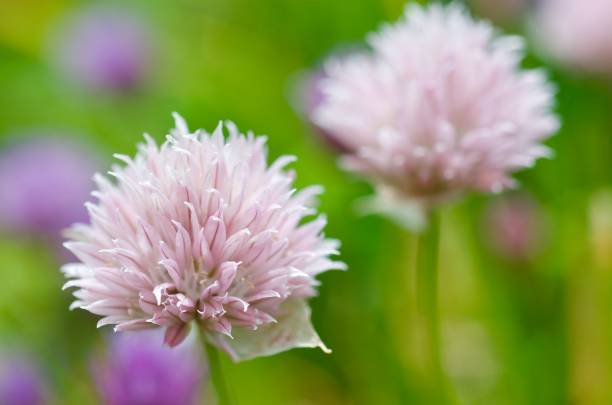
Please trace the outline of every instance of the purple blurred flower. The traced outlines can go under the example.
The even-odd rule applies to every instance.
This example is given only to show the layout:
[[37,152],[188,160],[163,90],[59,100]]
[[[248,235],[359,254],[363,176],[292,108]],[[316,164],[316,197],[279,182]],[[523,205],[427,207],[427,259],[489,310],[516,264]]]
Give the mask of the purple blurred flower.
[[151,46],[152,40],[145,24],[135,16],[119,8],[95,6],[76,13],[68,22],[60,34],[55,47],[58,64],[69,78],[73,78],[92,88],[120,91],[132,90],[141,84],[146,76],[151,56]]
[[152,331],[124,333],[113,338],[107,358],[94,367],[94,376],[98,391],[105,405],[187,405],[196,403],[200,400],[203,376],[202,359],[189,340],[174,349],[159,344],[160,336]]
[[4,359],[0,362],[0,404],[31,405],[46,404],[44,383],[38,370],[34,363],[24,358],[10,358]]
[[485,233],[487,240],[491,247],[499,256],[512,261],[528,261],[538,254],[543,249],[544,239],[544,219],[538,206],[533,199],[525,195],[513,195],[495,200],[489,207],[485,216]]
[[13,231],[40,234],[50,237],[59,237],[62,230],[75,222],[86,221],[88,217],[84,204],[93,188],[92,176],[95,170],[95,164],[85,148],[59,138],[33,138],[12,146],[0,152],[0,226]]

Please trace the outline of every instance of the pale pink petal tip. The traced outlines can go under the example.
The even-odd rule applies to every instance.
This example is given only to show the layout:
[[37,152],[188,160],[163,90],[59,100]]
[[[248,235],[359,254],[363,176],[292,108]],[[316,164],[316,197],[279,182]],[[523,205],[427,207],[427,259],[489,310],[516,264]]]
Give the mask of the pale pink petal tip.
[[115,325],[115,331],[138,330],[157,326],[165,329],[164,344],[174,347],[185,339],[193,322],[202,330],[207,339],[239,360],[275,353],[295,347],[320,347],[327,351],[312,327],[307,300],[316,294],[317,274],[334,269],[344,269],[345,265],[330,258],[338,253],[339,242],[323,237],[324,217],[307,218],[316,214],[314,197],[322,191],[316,186],[295,192],[292,186],[294,175],[283,168],[294,159],[285,156],[268,166],[265,139],[252,134],[242,135],[233,123],[220,124],[211,135],[201,130],[191,133],[182,117],[175,113],[176,127],[160,147],[148,136],[134,158],[119,156],[125,166],[115,165],[110,174],[116,179],[114,183],[101,176],[95,177],[98,189],[94,194],[98,202],[88,204],[91,224],[73,226],[67,246],[81,262],[64,266],[63,272],[69,279],[64,288],[76,288],[74,307],[80,307],[103,317],[97,326]]

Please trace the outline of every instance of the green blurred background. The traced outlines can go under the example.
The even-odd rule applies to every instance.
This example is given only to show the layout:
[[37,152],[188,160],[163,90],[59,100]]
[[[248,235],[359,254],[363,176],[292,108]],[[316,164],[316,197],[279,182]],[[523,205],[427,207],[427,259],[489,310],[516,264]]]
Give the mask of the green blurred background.
[[[372,192],[368,185],[336,168],[336,156],[318,139],[293,106],[299,74],[315,66],[335,49],[363,43],[363,37],[383,22],[398,19],[406,2],[398,0],[143,0],[113,3],[141,16],[153,30],[154,54],[148,79],[138,91],[120,95],[102,94],[79,86],[57,72],[49,58],[49,39],[66,15],[90,2],[21,0],[0,5],[0,140],[27,128],[50,128],[76,138],[94,148],[107,166],[113,153],[133,154],[144,131],[161,141],[172,124],[170,112],[179,111],[193,128],[212,129],[220,119],[231,119],[242,129],[269,136],[270,156],[297,154],[298,186],[321,184],[326,188],[320,206],[330,219],[326,234],[342,241],[342,257],[350,271],[322,274],[320,295],[312,301],[314,323],[333,355],[314,350],[296,350],[235,365],[224,357],[224,366],[240,404],[421,404],[419,384],[409,360],[415,349],[411,324],[413,236],[384,218],[355,214],[355,200]],[[547,65],[559,89],[558,106],[564,128],[547,144],[556,151],[554,159],[539,161],[535,168],[518,175],[523,191],[538,208],[541,249],[527,260],[512,260],[491,249],[486,217],[490,204],[503,197],[471,195],[443,211],[440,280],[444,366],[460,404],[612,404],[612,79],[590,78]],[[0,232],[0,344],[27,346],[40,361],[57,404],[94,403],[96,395],[88,372],[91,356],[109,330],[95,330],[95,317],[83,311],[68,311],[70,293],[60,291],[63,282],[55,252],[37,238]],[[547,64],[531,55],[525,64],[538,67]],[[520,23],[508,30],[520,31]]]

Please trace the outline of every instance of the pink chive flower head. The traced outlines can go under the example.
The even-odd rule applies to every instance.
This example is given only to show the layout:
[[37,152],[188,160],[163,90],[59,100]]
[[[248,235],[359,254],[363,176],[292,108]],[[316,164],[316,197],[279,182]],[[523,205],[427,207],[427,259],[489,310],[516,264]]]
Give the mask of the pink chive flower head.
[[322,215],[310,221],[306,218],[315,214],[313,198],[321,191],[319,187],[310,187],[297,192],[292,187],[294,173],[283,168],[295,158],[284,156],[267,165],[265,138],[241,134],[233,123],[224,124],[230,136],[225,140],[221,123],[211,135],[201,130],[191,133],[182,119],[176,115],[176,127],[160,147],[148,137],[134,159],[116,155],[126,166],[117,166],[109,173],[116,181],[96,175],[97,191],[93,193],[98,202],[87,204],[92,224],[73,226],[66,246],[82,261],[62,268],[70,279],[65,287],[76,287],[74,307],[80,307],[103,317],[97,325],[113,324],[117,331],[136,330],[156,326],[165,327],[165,342],[172,347],[186,338],[191,322],[198,323],[208,341],[228,353],[236,360],[272,354],[295,347],[325,347],[312,327],[307,299],[315,295],[316,275],[331,269],[343,269],[345,264],[331,260],[329,256],[337,254],[338,243],[321,235],[326,222]]
[[372,51],[328,62],[326,68],[327,79],[320,81],[324,99],[315,112],[315,121],[323,128],[355,152],[345,155],[342,162],[346,168],[364,175],[378,185],[382,195],[390,195],[395,199],[435,203],[468,190],[498,192],[515,184],[510,175],[516,170],[532,166],[536,159],[549,155],[549,150],[540,143],[558,129],[558,120],[551,111],[554,91],[541,71],[520,69],[524,44],[519,38],[498,35],[489,23],[474,21],[462,7],[456,4],[445,6],[435,4],[428,7],[410,5],[399,22],[385,27],[368,38]]
[[533,20],[532,28],[543,52],[550,55],[572,67],[588,72],[612,74],[612,36],[609,31],[612,23],[612,1],[608,0],[543,0],[538,3],[538,7]]

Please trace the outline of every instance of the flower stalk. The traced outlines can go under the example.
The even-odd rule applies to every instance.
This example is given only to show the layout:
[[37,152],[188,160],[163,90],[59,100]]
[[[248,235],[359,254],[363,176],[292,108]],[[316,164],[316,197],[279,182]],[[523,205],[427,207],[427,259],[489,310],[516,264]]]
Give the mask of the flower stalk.
[[216,395],[218,405],[233,405],[234,403],[230,395],[230,390],[227,381],[224,377],[219,355],[219,351],[213,346],[205,341],[204,342],[205,349],[208,361],[210,380]]
[[431,392],[437,392],[436,396],[442,397],[444,382],[440,350],[440,335],[438,301],[438,264],[440,229],[439,213],[430,210],[428,217],[428,227],[418,236],[417,243],[416,261],[417,305],[418,316],[420,320],[425,344],[424,359],[424,370],[429,380]]

